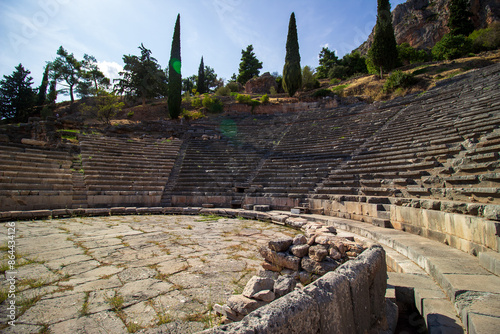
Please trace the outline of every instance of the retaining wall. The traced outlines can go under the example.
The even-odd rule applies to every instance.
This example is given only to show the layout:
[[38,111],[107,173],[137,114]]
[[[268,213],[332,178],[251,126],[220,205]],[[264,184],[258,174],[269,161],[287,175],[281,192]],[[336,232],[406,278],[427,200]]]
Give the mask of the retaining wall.
[[302,290],[297,290],[247,315],[242,321],[210,329],[203,332],[205,334],[236,333],[299,333],[303,334],[314,333],[366,333],[371,331],[386,330],[387,324],[385,295],[387,283],[385,252],[382,247],[375,245],[365,251],[355,259],[347,262],[334,271],[325,275]]

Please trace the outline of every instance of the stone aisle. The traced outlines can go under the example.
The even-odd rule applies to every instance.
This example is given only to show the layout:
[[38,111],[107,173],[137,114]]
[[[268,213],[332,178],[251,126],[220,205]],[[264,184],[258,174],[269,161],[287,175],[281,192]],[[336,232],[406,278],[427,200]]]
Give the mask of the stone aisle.
[[[262,261],[257,249],[272,239],[294,235],[299,232],[285,227],[250,220],[230,219],[214,216],[114,216],[102,217],[16,222],[17,291],[16,296],[17,315],[16,326],[6,326],[8,299],[0,305],[1,331],[7,333],[125,333],[129,332],[148,333],[193,333],[212,326],[217,320],[210,311],[213,304],[224,304],[231,294],[241,293],[248,280],[254,275]],[[6,271],[7,255],[7,227],[1,229],[2,273]],[[2,274],[1,292],[7,291],[9,284]]]

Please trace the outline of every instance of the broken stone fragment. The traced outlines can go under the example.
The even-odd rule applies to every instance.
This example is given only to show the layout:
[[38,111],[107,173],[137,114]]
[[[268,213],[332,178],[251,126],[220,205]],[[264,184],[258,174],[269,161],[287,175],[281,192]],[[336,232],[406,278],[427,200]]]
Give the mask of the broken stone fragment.
[[317,245],[309,247],[309,257],[313,260],[317,262],[320,262],[324,260],[328,254],[328,251],[326,247],[322,245]]
[[275,298],[275,294],[273,291],[269,290],[263,290],[259,292],[255,294],[254,294],[253,298],[259,300],[266,302],[270,302],[274,300]]
[[326,258],[324,261],[320,262],[315,261],[309,257],[305,256],[307,257],[302,258],[301,265],[304,270],[310,273],[312,273],[321,276],[327,273],[328,272],[335,270],[339,265],[339,263],[334,260],[330,258]]
[[264,261],[262,264],[262,268],[266,270],[266,271],[270,271],[278,273],[282,270],[282,267],[280,267],[274,264],[267,261]]
[[319,244],[324,245],[334,244],[339,241],[338,237],[337,237],[333,235],[329,234],[327,235],[317,235],[315,239],[315,242]]
[[251,312],[267,304],[266,302],[256,300],[248,298],[242,295],[232,295],[228,300],[227,304],[232,310],[238,314],[243,315],[247,315]]
[[269,241],[268,246],[271,250],[278,252],[282,252],[287,251],[291,244],[292,244],[293,240],[292,238],[279,238],[281,239],[273,240]]
[[266,290],[272,290],[274,286],[274,280],[270,278],[265,278],[257,276],[253,276],[248,282],[245,287],[243,291],[242,295],[249,298],[255,298],[255,295],[261,291]]
[[285,224],[295,228],[301,228],[305,225],[307,224],[307,220],[302,218],[295,218],[291,217],[286,220]]
[[294,278],[287,276],[280,276],[275,282],[274,287],[274,291],[276,298],[279,298],[285,295],[294,290],[296,285],[296,281]]
[[306,244],[303,244],[299,245],[292,245],[290,248],[290,252],[294,255],[300,258],[301,258],[307,255],[309,250],[309,248],[310,246]]
[[293,238],[293,240],[292,244],[295,245],[302,245],[307,244],[307,239],[303,234],[299,234]]
[[332,259],[336,260],[340,260],[342,258],[342,254],[339,251],[336,246],[332,245],[331,245],[329,249],[329,255]]
[[300,258],[295,256],[280,252],[273,251],[266,247],[261,247],[259,250],[260,254],[264,257],[264,259],[271,263],[275,265],[284,268],[288,268],[298,272],[300,263]]

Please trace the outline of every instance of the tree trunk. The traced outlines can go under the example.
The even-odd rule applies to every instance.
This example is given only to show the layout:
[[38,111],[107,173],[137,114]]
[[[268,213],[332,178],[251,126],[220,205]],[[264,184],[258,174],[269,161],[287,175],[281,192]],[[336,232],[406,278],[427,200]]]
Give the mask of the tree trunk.
[[69,88],[70,92],[71,104],[75,103],[74,102],[73,86],[70,86]]
[[384,67],[380,66],[380,78],[382,81],[383,77],[383,68]]

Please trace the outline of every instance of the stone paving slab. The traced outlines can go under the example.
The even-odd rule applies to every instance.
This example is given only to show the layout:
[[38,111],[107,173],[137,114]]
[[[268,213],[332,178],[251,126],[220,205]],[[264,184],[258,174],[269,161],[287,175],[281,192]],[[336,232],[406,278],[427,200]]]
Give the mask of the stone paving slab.
[[[209,311],[214,303],[223,303],[234,293],[240,292],[263,262],[257,248],[272,239],[296,235],[297,231],[278,225],[243,219],[230,219],[214,216],[152,216],[117,216],[16,222],[17,262],[21,265],[18,269],[18,294],[16,326],[6,326],[7,300],[0,304],[0,331],[7,333],[38,333],[45,330],[53,334],[64,333],[193,333],[217,324],[217,319]],[[6,229],[0,230],[0,245],[7,244]],[[3,274],[0,280],[0,288],[5,291],[8,285]],[[2,261],[7,261],[6,252],[2,252]]]

